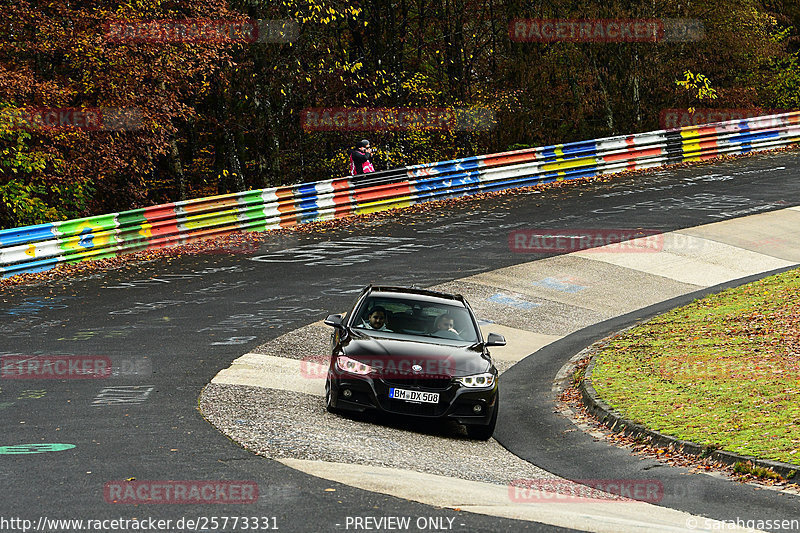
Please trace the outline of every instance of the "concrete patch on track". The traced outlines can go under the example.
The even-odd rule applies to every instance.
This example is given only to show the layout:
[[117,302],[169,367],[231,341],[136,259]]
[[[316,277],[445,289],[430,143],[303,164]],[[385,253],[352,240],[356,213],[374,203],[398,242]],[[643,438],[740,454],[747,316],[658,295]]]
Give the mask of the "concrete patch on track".
[[541,502],[520,503],[515,501],[514,489],[484,482],[462,481],[456,486],[451,478],[391,468],[367,468],[351,465],[283,458],[282,463],[312,475],[363,489],[387,494],[439,507],[456,508],[464,511],[560,526],[574,530],[608,533],[630,532],[643,533],[655,531],[664,532],[685,532],[693,529],[702,531],[707,529],[703,527],[691,528],[691,523],[698,523],[697,518],[690,514],[637,501],[610,501],[598,499],[588,499],[579,503],[559,502],[544,495]]
[[[701,287],[708,287],[756,274],[790,266],[795,263],[765,254],[698,237],[679,231],[664,234],[663,247],[661,251],[654,253],[622,253],[615,251],[613,245],[595,249],[575,252],[576,255],[597,261],[600,261]],[[728,229],[739,229],[733,225]]]
[[[699,289],[700,286],[678,282],[594,259],[593,254],[585,257],[568,254],[512,266],[472,276],[464,281],[495,288],[502,288],[537,300],[585,310],[585,320],[577,323],[569,323],[565,329],[570,332],[596,322]],[[557,281],[564,287],[579,286],[584,288],[576,291],[560,290]],[[552,331],[545,325],[545,332]]]
[[791,236],[796,233],[800,227],[800,208],[789,209],[748,217],[749,221],[745,226],[736,219],[723,221],[698,227],[681,230],[680,233],[711,240],[755,252],[765,254],[794,263],[800,263],[800,249],[796,246],[796,242]]
[[[199,403],[205,416],[226,435],[256,452],[313,475],[374,491],[429,504],[592,531],[683,531],[690,524],[703,524],[703,518],[641,502],[558,507],[515,503],[509,499],[507,484],[514,479],[550,479],[554,476],[510,454],[497,443],[468,441],[461,426],[377,419],[367,416],[338,417],[327,413],[321,400],[330,330],[318,322],[278,338],[237,359],[205,388]],[[798,215],[794,209],[756,215],[663,235],[663,250],[645,253],[623,253],[612,248],[587,250],[494,271],[439,285],[432,289],[464,294],[479,317],[490,322],[482,325],[483,332],[495,331],[509,338],[508,346],[491,349],[501,371],[528,355],[573,331],[701,288],[792,265],[800,241],[791,220]],[[740,247],[733,243],[767,231],[783,245],[775,247]],[[360,453],[343,454],[343,450],[356,450]],[[511,305],[522,301],[537,305]],[[580,290],[562,290],[579,285]]]
[[[540,335],[560,337],[587,325],[603,320],[604,316],[588,308],[565,304],[559,301],[508,290],[503,287],[491,286],[484,283],[477,283],[471,277],[438,285],[432,289],[446,292],[462,294],[470,304],[476,315],[502,325]],[[526,308],[514,305],[512,300],[536,303],[535,307]],[[499,298],[491,298],[497,294],[504,294],[510,301]]]

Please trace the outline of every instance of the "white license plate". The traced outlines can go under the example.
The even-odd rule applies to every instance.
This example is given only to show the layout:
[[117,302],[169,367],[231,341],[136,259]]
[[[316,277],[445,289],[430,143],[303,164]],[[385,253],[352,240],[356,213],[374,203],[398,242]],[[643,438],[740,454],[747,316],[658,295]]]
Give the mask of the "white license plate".
[[395,388],[390,388],[389,395],[390,398],[403,400],[411,402],[428,403],[439,403],[439,394],[435,393],[415,391]]

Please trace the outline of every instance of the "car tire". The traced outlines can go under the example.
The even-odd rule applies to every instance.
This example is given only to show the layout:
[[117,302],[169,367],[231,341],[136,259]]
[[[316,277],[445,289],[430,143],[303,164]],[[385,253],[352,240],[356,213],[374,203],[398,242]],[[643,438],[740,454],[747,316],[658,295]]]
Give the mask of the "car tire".
[[467,434],[472,439],[477,440],[488,441],[493,435],[496,425],[499,408],[499,397],[495,403],[494,411],[488,424],[484,425],[466,425]]
[[330,413],[338,413],[337,409],[333,407],[332,402],[332,398],[331,385],[330,380],[326,380],[325,393],[325,404],[326,410]]

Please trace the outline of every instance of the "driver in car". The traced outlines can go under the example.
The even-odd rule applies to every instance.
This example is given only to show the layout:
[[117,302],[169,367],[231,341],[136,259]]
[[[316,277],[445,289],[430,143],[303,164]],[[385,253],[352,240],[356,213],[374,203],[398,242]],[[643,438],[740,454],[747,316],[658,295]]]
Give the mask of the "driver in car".
[[363,322],[363,327],[370,329],[381,331],[392,331],[386,327],[386,312],[384,308],[380,306],[376,306],[369,311],[367,316],[367,320]]
[[446,313],[441,315],[435,320],[434,324],[435,328],[435,332],[450,332],[458,336],[459,336],[459,332],[455,329],[454,318],[449,314]]

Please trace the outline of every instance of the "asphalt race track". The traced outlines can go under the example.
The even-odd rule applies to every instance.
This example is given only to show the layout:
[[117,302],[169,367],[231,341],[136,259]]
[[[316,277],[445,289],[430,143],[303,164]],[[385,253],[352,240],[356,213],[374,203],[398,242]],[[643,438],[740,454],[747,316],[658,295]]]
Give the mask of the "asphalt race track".
[[[223,367],[258,345],[349,307],[359,289],[368,283],[428,286],[548,256],[510,252],[509,231],[530,228],[644,228],[668,231],[800,205],[797,152],[785,152],[708,165],[615,178],[609,181],[505,195],[483,200],[466,199],[456,205],[411,215],[399,213],[317,234],[273,235],[257,252],[183,257],[137,264],[76,279],[3,290],[0,312],[0,356],[89,356],[109,360],[113,375],[103,379],[0,379],[0,454],[3,497],[0,507],[0,531],[22,530],[1,519],[92,519],[168,519],[245,516],[270,518],[258,523],[285,531],[324,531],[357,530],[353,517],[425,517],[426,530],[478,531],[561,530],[555,527],[433,507],[321,480],[242,449],[206,422],[197,410],[199,392]],[[623,478],[631,470],[628,452],[612,449],[579,432],[570,432],[570,446],[562,452],[549,444],[547,434],[559,421],[542,421],[542,433],[519,434],[510,413],[524,418],[525,413],[511,408],[500,418],[496,438],[512,451],[551,472],[575,478]],[[256,503],[134,504],[111,503],[104,489],[109,482],[133,479],[140,481],[171,480],[249,481],[258,484]],[[759,509],[789,517],[800,518],[799,501],[771,492],[709,479],[698,496],[663,503],[693,513],[723,519]],[[522,370],[555,373],[563,363],[553,347],[546,358],[529,359],[510,369],[504,395],[522,395]],[[566,351],[626,322],[622,318],[581,338],[565,337]],[[241,531],[229,525],[208,530]]]

